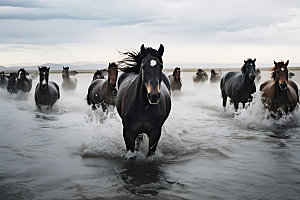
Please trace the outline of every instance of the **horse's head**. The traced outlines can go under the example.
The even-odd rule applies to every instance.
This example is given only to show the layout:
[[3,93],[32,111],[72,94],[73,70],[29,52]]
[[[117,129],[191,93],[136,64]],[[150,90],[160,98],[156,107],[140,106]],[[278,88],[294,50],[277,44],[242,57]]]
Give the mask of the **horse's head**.
[[180,77],[181,72],[179,67],[176,67],[173,72],[173,76],[174,76],[176,80],[180,80],[181,75]]
[[142,81],[146,88],[147,94],[147,98],[150,104],[156,104],[159,102],[160,98],[160,86],[162,79],[162,74],[163,64],[162,57],[164,50],[164,46],[161,44],[158,50],[155,50],[151,48],[145,48],[143,44],[141,47],[141,65],[140,72],[142,77]]
[[5,76],[5,75],[4,71],[1,71],[0,73],[0,77],[2,80]]
[[102,70],[98,70],[94,73],[93,80],[93,81],[97,79],[104,79],[104,74],[103,76]]
[[22,80],[25,79],[26,75],[26,72],[24,68],[22,68],[18,70],[17,77],[18,80]]
[[214,69],[212,69],[211,72],[212,75],[215,75],[216,73]]
[[272,72],[272,78],[276,81],[278,81],[280,89],[283,90],[285,90],[287,88],[288,76],[288,71],[287,67],[289,63],[289,61],[288,59],[286,63],[285,63],[282,61],[277,63],[274,61],[275,66],[273,67]]
[[69,76],[69,67],[63,67],[62,74],[62,78],[70,77]]
[[9,83],[15,83],[17,78],[17,74],[14,72],[15,73],[10,73],[8,80]]
[[244,64],[241,70],[242,70],[243,74],[245,74],[245,75],[250,77],[248,78],[252,81],[254,81],[255,77],[255,66],[256,68],[255,64],[256,58],[252,60],[253,59],[250,59],[244,60]]
[[40,79],[40,85],[42,89],[46,89],[48,87],[49,73],[50,67],[46,68],[48,67],[44,66],[42,67],[38,67],[39,71]]
[[118,75],[118,68],[117,64],[113,62],[114,63],[109,63],[108,72],[108,80],[110,85],[114,87],[116,86],[117,79]]

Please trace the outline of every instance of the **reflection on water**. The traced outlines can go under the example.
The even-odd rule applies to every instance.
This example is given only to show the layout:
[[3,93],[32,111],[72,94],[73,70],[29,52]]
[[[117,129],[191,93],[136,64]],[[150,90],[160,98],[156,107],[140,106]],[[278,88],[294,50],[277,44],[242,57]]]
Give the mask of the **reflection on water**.
[[[183,79],[182,91],[172,93],[172,110],[163,127],[161,138],[158,144],[156,155],[150,158],[146,157],[148,143],[146,138],[139,151],[135,153],[136,159],[129,161],[123,138],[121,120],[114,107],[107,114],[100,110],[93,110],[85,103],[86,92],[93,74],[77,74],[78,86],[74,92],[61,92],[61,97],[51,110],[37,110],[34,101],[33,91],[26,95],[10,95],[4,90],[0,90],[0,199],[297,199],[300,195],[299,181],[300,177],[300,111],[298,110],[279,119],[273,119],[261,104],[259,92],[255,94],[253,101],[246,109],[235,112],[232,104],[224,112],[218,84],[193,84],[192,73],[182,73]],[[59,74],[51,74],[51,79],[61,85],[62,79]],[[263,71],[261,82],[269,78],[269,74]],[[292,79],[299,84],[300,72]],[[34,87],[38,80],[34,80]]]

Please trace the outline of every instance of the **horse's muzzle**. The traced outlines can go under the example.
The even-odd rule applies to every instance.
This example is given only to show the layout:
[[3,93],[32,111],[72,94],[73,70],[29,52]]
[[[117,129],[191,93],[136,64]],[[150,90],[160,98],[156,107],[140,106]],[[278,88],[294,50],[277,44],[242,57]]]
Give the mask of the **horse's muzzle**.
[[254,81],[255,78],[255,74],[249,74],[249,77],[251,81]]
[[286,90],[287,88],[287,83],[283,82],[280,84],[279,85],[280,89],[282,90]]
[[148,100],[150,104],[158,104],[160,99],[160,93],[153,93],[155,94],[148,93],[147,96]]

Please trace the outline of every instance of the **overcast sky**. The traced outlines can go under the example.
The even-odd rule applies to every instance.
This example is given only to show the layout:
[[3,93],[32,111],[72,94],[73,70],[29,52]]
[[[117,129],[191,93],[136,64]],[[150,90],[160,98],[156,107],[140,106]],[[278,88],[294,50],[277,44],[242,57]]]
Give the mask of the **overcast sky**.
[[245,58],[257,58],[257,65],[268,66],[273,64],[273,60],[290,60],[290,66],[300,65],[300,0],[271,0],[267,1],[259,0],[205,0],[142,0],[138,1],[128,0],[51,0],[47,1],[21,0],[0,0],[0,65],[9,66],[22,63],[31,64],[38,64],[50,62],[59,63],[72,63],[81,61],[88,62],[108,62],[118,60],[120,56],[117,51],[137,49],[143,44],[157,49],[160,43],[165,45],[164,63],[168,65],[176,64],[186,66],[194,64],[241,64]]

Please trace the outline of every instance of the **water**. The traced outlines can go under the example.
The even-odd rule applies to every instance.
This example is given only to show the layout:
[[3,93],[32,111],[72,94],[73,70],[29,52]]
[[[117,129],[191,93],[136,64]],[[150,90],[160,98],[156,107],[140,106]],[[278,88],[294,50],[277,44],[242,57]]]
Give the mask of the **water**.
[[[76,91],[68,93],[61,91],[61,99],[54,105],[53,110],[40,112],[36,108],[33,97],[33,91],[27,95],[10,95],[5,90],[0,90],[0,199],[192,199],[299,199],[300,193],[300,110],[279,120],[269,119],[269,113],[263,109],[260,100],[260,94],[256,93],[252,104],[245,110],[235,113],[232,104],[224,112],[218,84],[193,85],[192,80],[192,73],[183,73],[183,87],[181,92],[173,92],[172,97],[172,109],[169,117],[165,123],[156,154],[151,158],[144,157],[147,151],[147,140],[143,143],[140,151],[136,153],[136,160],[129,160],[122,135],[122,127],[120,118],[114,109],[107,115],[100,111],[92,111],[85,101],[86,92],[92,77],[91,74],[77,74],[78,86]],[[59,74],[51,74],[50,79],[61,85],[62,79]],[[300,86],[300,71],[292,78]],[[261,82],[269,78],[269,72],[263,72]],[[34,88],[38,80],[33,81]]]

